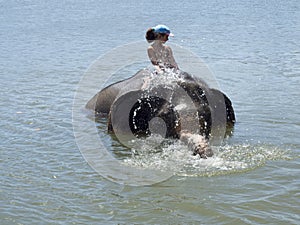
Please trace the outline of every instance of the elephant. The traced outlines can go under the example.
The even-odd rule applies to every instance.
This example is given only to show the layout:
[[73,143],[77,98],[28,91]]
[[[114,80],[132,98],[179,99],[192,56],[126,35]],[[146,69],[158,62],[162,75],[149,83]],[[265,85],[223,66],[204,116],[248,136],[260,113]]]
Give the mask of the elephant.
[[108,119],[107,127],[109,132],[114,133],[118,132],[124,134],[131,133],[134,137],[139,138],[146,137],[151,135],[150,122],[153,118],[160,118],[165,124],[165,138],[179,139],[185,143],[192,151],[194,155],[198,155],[202,158],[212,157],[213,153],[210,143],[214,127],[225,127],[224,137],[232,134],[235,122],[235,115],[232,104],[229,98],[219,90],[210,88],[204,81],[189,74],[183,71],[177,71],[175,84],[171,88],[163,83],[154,84],[151,88],[144,88],[145,82],[152,76],[153,81],[159,76],[164,76],[143,68],[131,77],[112,84],[101,90],[87,102],[86,108],[107,117]]

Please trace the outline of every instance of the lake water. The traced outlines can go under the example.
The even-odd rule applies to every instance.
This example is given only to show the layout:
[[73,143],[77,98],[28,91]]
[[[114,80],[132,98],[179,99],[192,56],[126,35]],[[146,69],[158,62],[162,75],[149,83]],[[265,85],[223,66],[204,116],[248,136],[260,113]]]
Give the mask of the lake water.
[[[1,170],[0,207],[0,224],[300,224],[300,113],[299,109],[300,57],[300,1],[258,1],[240,2],[220,0],[207,2],[197,1],[190,3],[179,1],[168,2],[134,1],[123,2],[111,1],[0,1],[0,65],[1,97],[0,164]],[[96,171],[86,162],[82,154],[72,115],[74,98],[93,63],[96,59],[121,46],[135,42],[143,41],[146,29],[160,23],[167,24],[175,35],[169,42],[189,50],[201,58],[213,73],[220,87],[231,98],[237,119],[233,137],[225,141],[216,156],[208,160],[192,158],[184,147],[175,144],[165,150],[174,153],[174,158],[163,155],[147,155],[143,158],[132,158],[116,140],[105,132],[105,121],[97,121],[98,139],[119,156],[117,160],[131,168],[155,166],[159,169],[166,169],[174,175],[154,184],[131,186],[115,182]],[[102,88],[104,79],[101,75],[92,88]],[[112,61],[106,65],[108,70],[114,67]],[[122,72],[117,75],[122,78]],[[178,165],[183,169],[177,170]]]

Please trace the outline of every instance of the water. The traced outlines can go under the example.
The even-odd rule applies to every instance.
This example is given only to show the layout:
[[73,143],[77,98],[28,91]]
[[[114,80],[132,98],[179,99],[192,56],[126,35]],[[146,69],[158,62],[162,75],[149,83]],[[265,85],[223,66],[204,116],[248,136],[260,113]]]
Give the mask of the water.
[[[299,1],[253,1],[247,2],[217,1],[188,3],[176,1],[172,3],[139,1],[128,3],[121,3],[109,1],[53,1],[49,2],[35,1],[0,1],[0,31],[1,131],[1,157],[0,224],[297,224],[300,219],[299,135],[300,117],[299,112],[300,50]],[[236,113],[237,121],[233,137],[226,141],[217,157],[206,161],[199,159],[192,160],[183,150],[172,159],[184,164],[184,168],[166,181],[148,186],[132,187],[111,182],[103,178],[84,161],[75,141],[72,123],[72,104],[78,84],[89,65],[98,57],[118,46],[135,41],[142,41],[147,28],[159,23],[166,23],[175,35],[169,42],[183,46],[201,57],[214,73],[221,88],[231,98]],[[110,136],[102,133],[102,137],[115,153],[123,148]],[[143,158],[127,163],[151,163]],[[119,157],[127,158],[126,154]]]

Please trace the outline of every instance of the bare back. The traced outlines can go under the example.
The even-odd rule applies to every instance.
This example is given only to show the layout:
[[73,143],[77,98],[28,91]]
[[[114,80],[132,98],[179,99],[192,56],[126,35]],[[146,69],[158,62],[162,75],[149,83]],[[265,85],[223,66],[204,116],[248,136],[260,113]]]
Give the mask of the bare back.
[[178,66],[173,56],[172,50],[169,46],[163,45],[162,45],[158,47],[152,45],[148,47],[148,54],[149,58],[153,65],[158,66],[161,68],[174,68],[178,69]]

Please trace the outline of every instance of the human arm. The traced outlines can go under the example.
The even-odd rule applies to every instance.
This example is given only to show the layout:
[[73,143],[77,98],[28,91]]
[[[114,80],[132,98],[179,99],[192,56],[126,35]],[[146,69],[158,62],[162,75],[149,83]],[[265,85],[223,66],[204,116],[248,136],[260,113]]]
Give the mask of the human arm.
[[172,68],[179,69],[179,68],[174,58],[172,50],[169,46],[166,46],[167,50],[167,53],[169,54],[167,54],[169,66]]

